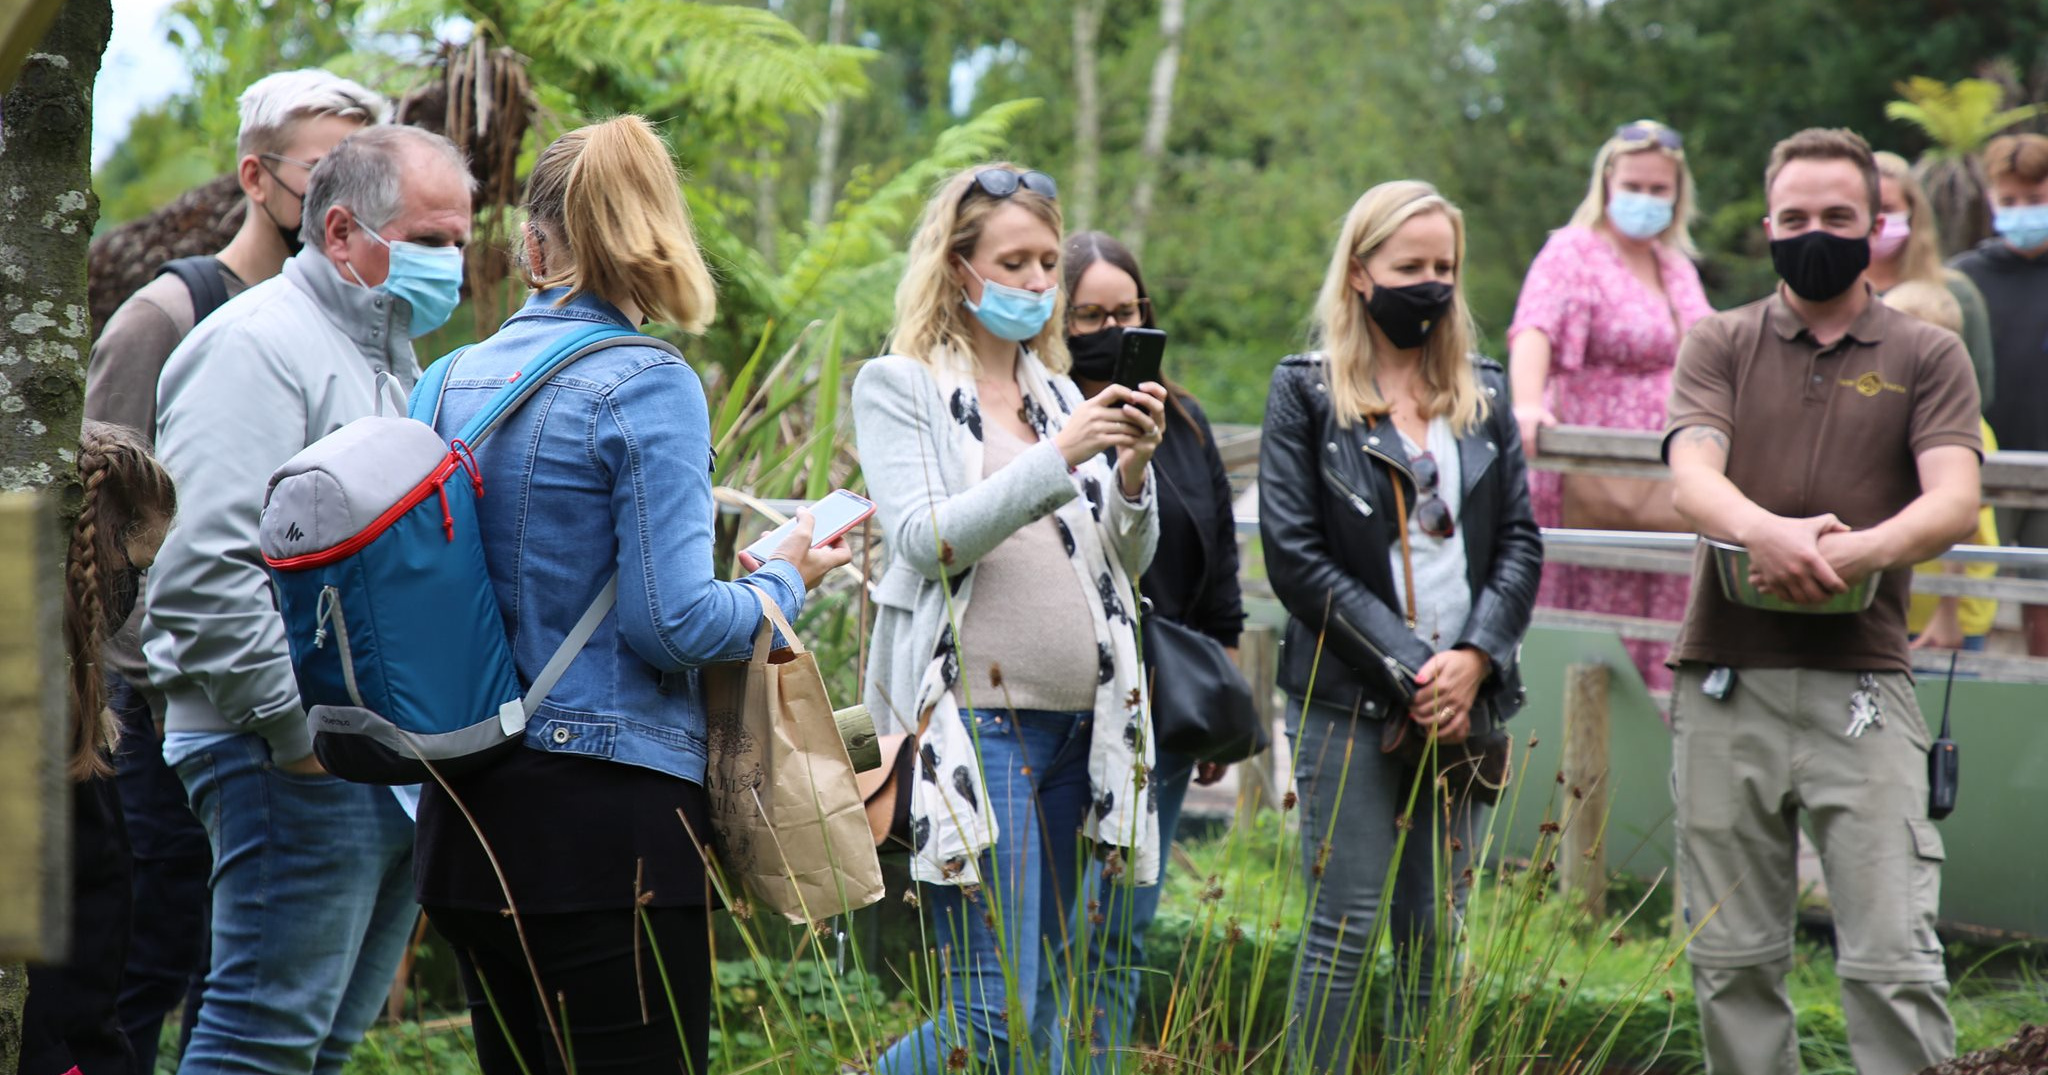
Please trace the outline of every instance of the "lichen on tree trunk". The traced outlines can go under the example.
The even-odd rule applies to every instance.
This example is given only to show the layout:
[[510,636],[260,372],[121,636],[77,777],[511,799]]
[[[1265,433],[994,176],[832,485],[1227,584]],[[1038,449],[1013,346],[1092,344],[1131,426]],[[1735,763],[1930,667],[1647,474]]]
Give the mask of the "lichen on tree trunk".
[[[68,483],[76,451],[89,332],[86,254],[98,208],[90,183],[91,99],[112,24],[111,0],[67,0],[0,104],[0,490],[41,490]],[[0,965],[0,1073],[18,1067],[25,980],[19,965]]]
[[89,335],[86,254],[98,207],[90,181],[91,93],[111,27],[111,0],[68,0],[0,106],[0,491],[47,488],[63,481],[75,456]]

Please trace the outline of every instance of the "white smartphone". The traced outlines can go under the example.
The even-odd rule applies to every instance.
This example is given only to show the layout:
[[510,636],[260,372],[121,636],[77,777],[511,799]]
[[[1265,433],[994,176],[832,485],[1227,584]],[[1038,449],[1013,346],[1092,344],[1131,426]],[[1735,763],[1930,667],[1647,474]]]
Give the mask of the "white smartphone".
[[[840,488],[809,507],[815,519],[813,547],[821,547],[832,543],[873,514],[875,509],[872,501]],[[758,569],[774,552],[797,524],[792,518],[738,553],[741,565],[751,572]]]

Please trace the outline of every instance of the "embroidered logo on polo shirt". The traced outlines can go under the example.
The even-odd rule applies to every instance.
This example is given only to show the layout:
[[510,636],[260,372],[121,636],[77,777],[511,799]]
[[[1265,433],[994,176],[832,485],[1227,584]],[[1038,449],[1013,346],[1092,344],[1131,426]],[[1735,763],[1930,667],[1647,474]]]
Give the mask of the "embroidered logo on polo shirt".
[[1907,389],[1902,385],[1884,380],[1876,371],[1868,372],[1853,380],[1845,378],[1839,381],[1840,386],[1853,388],[1866,398],[1874,397],[1884,390],[1905,395]]

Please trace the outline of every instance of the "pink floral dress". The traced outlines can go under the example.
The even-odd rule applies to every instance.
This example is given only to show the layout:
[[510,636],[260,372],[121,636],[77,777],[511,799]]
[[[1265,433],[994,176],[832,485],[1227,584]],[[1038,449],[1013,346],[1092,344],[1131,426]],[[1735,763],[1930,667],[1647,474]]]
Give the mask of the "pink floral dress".
[[[1530,266],[1507,338],[1529,329],[1541,330],[1551,341],[1552,359],[1544,403],[1561,424],[1658,431],[1664,426],[1670,380],[1681,338],[1694,323],[1712,313],[1693,263],[1676,251],[1656,244],[1667,301],[1636,279],[1612,244],[1592,228],[1566,227],[1554,233]],[[1683,615],[1689,585],[1685,576],[1546,563],[1539,605],[1678,621]],[[1540,526],[1560,526],[1561,474],[1531,470],[1533,508]],[[1662,643],[1631,641],[1626,646],[1649,687],[1668,691],[1672,678],[1664,663],[1669,647]]]

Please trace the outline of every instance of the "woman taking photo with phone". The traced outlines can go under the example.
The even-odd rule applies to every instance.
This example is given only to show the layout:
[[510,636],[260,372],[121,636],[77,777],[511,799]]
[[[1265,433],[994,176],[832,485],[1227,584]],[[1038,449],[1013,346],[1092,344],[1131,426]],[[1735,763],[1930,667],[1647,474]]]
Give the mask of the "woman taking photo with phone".
[[1500,366],[1470,352],[1473,334],[1462,291],[1464,235],[1461,212],[1424,182],[1398,180],[1372,188],[1355,203],[1343,223],[1316,306],[1318,352],[1285,358],[1272,380],[1261,451],[1260,516],[1266,571],[1289,615],[1278,679],[1287,694],[1302,807],[1302,859],[1310,897],[1289,1047],[1291,1069],[1349,1072],[1366,994],[1360,981],[1383,924],[1396,952],[1396,986],[1388,1052],[1397,1058],[1424,1023],[1437,978],[1448,971],[1456,913],[1440,919],[1447,884],[1460,910],[1469,885],[1463,878],[1485,809],[1465,794],[1444,795],[1435,782],[1381,747],[1386,731],[1434,737],[1439,757],[1469,737],[1494,731],[1522,702],[1515,652],[1530,622],[1541,565],[1541,539],[1529,508],[1526,472]]
[[[1138,586],[1148,617],[1173,621],[1209,637],[1234,659],[1244,620],[1230,484],[1207,417],[1193,395],[1162,378],[1169,395],[1161,442],[1152,460],[1159,503],[1159,548]],[[1102,880],[1091,870],[1081,905],[1100,909],[1077,920],[1038,1003],[1054,1006],[1055,1018],[1071,1030],[1078,1019],[1098,1056],[1113,1056],[1130,1043],[1148,928],[1157,911],[1162,886],[1134,888]],[[1136,256],[1124,244],[1104,233],[1090,230],[1068,238],[1061,269],[1068,295],[1067,338],[1073,380],[1085,396],[1097,396],[1116,380],[1125,329],[1158,327]],[[1214,784],[1227,767],[1163,748],[1157,749],[1152,785],[1156,790],[1161,847],[1171,847],[1189,783]],[[1148,632],[1145,659],[1152,682],[1177,673],[1151,643],[1156,635]],[[1050,985],[1076,982],[1078,998],[1057,995]],[[1167,719],[1154,696],[1155,731]]]
[[972,1053],[1002,1072],[1051,1032],[1037,1003],[1046,947],[1059,948],[1085,853],[1106,856],[1124,883],[1156,884],[1161,865],[1154,797],[1144,791],[1152,756],[1131,582],[1150,564],[1159,532],[1150,463],[1160,441],[1166,390],[1151,382],[1136,390],[1113,385],[1088,398],[1068,378],[1059,283],[1062,219],[1052,178],[1001,162],[964,171],[946,181],[924,211],[897,294],[891,352],[864,365],[851,402],[861,460],[891,559],[873,593],[878,609],[864,698],[881,732],[918,735],[917,778],[911,782],[912,870],[938,946],[949,949],[933,1010],[943,1013],[888,1049],[874,1069],[889,1075],[947,1071],[949,1060]]
[[[808,589],[849,557],[842,545],[812,549],[809,513],[745,586],[715,579],[711,447],[707,402],[696,372],[672,349],[651,338],[587,354],[549,381],[475,455],[487,495],[476,502],[487,564],[522,681],[530,684],[614,575],[618,600],[531,718],[523,747],[481,770],[425,787],[419,809],[415,880],[419,902],[458,954],[483,1072],[708,1072],[711,895],[697,839],[708,839],[706,714],[695,668],[749,656],[763,613],[757,591],[794,621]],[[565,133],[540,153],[529,180],[522,260],[533,295],[491,338],[453,357],[435,427],[446,437],[461,429],[525,363],[595,325],[630,329],[652,319],[698,333],[712,320],[715,298],[666,147],[644,120],[630,115]],[[643,945],[657,946],[667,974],[654,976]]]

